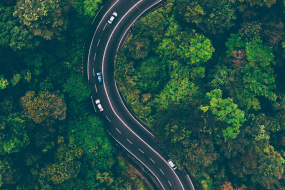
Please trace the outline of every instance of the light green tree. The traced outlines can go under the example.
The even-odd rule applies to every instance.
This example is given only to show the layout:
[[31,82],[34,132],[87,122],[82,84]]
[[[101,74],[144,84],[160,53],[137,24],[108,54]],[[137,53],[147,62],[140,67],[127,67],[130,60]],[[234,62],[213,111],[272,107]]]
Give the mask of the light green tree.
[[5,79],[3,75],[0,75],[0,88],[1,90],[5,89],[8,85],[9,83],[7,79]]
[[[188,38],[188,36],[185,36],[185,37],[181,42],[178,49],[177,48],[177,53],[183,60],[189,64],[196,64],[194,65],[200,64],[206,62],[211,58],[212,54],[214,51],[214,49],[212,45],[210,40],[204,36],[205,35],[195,33],[195,35],[193,38],[189,39]],[[189,41],[187,41],[190,40],[190,44]]]
[[239,109],[238,110],[238,105],[233,103],[232,99],[229,98],[225,99],[222,98],[222,91],[219,89],[215,89],[208,93],[207,93],[205,98],[211,101],[209,106],[200,106],[200,109],[204,111],[205,113],[209,108],[214,115],[215,115],[218,120],[226,122],[228,125],[227,129],[222,131],[223,133],[224,138],[236,138],[236,137],[239,133],[239,129],[245,120],[244,117],[244,112]]
[[26,121],[17,114],[9,114],[9,115],[6,119],[3,117],[0,118],[0,140],[1,138],[0,145],[0,153],[1,155],[15,153],[15,152],[19,152],[29,144],[29,138],[26,132]]

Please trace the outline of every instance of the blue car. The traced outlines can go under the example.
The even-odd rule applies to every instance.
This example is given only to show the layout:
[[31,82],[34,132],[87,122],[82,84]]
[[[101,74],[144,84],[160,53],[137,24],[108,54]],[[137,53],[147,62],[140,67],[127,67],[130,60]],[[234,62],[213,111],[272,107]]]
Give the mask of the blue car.
[[102,73],[100,72],[95,73],[97,74],[99,84],[102,84],[103,83],[102,78]]

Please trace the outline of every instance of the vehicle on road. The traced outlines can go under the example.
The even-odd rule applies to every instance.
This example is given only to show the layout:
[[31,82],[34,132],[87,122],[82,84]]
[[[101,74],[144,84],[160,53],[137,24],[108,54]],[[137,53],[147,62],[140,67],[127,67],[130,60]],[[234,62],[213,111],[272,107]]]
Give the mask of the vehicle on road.
[[110,23],[111,25],[117,16],[118,15],[117,12],[113,12],[113,13],[109,20],[108,21],[109,25]]
[[96,74],[98,79],[99,84],[102,84],[103,83],[102,78],[102,73],[101,72],[97,72]]
[[100,105],[100,100],[98,98],[95,102],[101,112],[102,111],[104,110],[101,104]]
[[167,161],[170,166],[175,170],[177,169],[177,166],[173,163],[171,159],[170,159]]

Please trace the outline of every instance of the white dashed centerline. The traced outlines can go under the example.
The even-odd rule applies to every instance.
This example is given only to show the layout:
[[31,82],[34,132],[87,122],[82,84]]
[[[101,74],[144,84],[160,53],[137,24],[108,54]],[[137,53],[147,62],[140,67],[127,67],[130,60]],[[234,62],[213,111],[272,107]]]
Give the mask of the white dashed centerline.
[[116,128],[116,129],[121,135],[121,132]]
[[94,102],[92,96],[91,97],[92,102],[95,112],[97,112],[95,108]]
[[95,78],[95,72],[93,67],[93,74]]
[[95,89],[97,93],[97,88],[95,83]]
[[168,181],[169,185],[172,187],[171,183]]
[[141,152],[144,153],[141,149],[137,149]]
[[96,57],[96,52],[94,56],[94,62]]
[[98,46],[100,42],[100,38],[97,45]]
[[103,29],[104,30],[107,25],[107,23],[106,23]]
[[159,169],[163,175],[164,175],[164,172],[160,169]]
[[109,121],[110,122],[111,122],[109,118],[106,116],[106,117]]
[[132,143],[128,138],[127,140],[131,145]]
[[154,163],[155,163],[151,158],[149,159]]

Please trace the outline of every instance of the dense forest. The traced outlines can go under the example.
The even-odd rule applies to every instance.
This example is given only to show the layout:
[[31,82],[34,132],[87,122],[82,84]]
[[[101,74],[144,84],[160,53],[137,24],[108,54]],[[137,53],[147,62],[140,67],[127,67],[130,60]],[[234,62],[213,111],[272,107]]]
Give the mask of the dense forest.
[[0,190],[46,190],[57,189],[61,190],[106,189],[130,190],[135,189],[147,189],[144,182],[131,172],[123,157],[118,156],[118,151],[105,130],[103,120],[95,114],[90,99],[91,91],[87,81],[82,75],[82,48],[92,21],[102,3],[101,1],[87,0],[0,0],[0,7]]
[[[125,46],[118,54],[115,64],[116,78],[130,108],[136,114],[150,126],[162,149],[180,168],[183,166],[201,181],[206,189],[241,190],[285,189],[285,74],[285,28],[285,0],[167,0],[163,7],[148,13],[137,21],[132,29]],[[5,190],[46,189],[97,189],[119,189],[123,190],[138,189],[147,189],[146,185],[135,175],[131,173],[129,168],[104,129],[104,121],[94,113],[90,100],[91,91],[86,80],[82,75],[82,47],[86,39],[93,19],[102,4],[108,2],[100,0],[0,0],[0,188]]]
[[120,89],[132,111],[148,124],[152,129],[162,148],[180,168],[185,167],[202,182],[206,189],[236,190],[247,189],[253,190],[272,189],[285,190],[285,66],[285,0],[167,0],[167,4],[139,19],[131,30],[131,34],[128,38],[125,46],[118,54],[115,64],[116,79],[120,85]]

